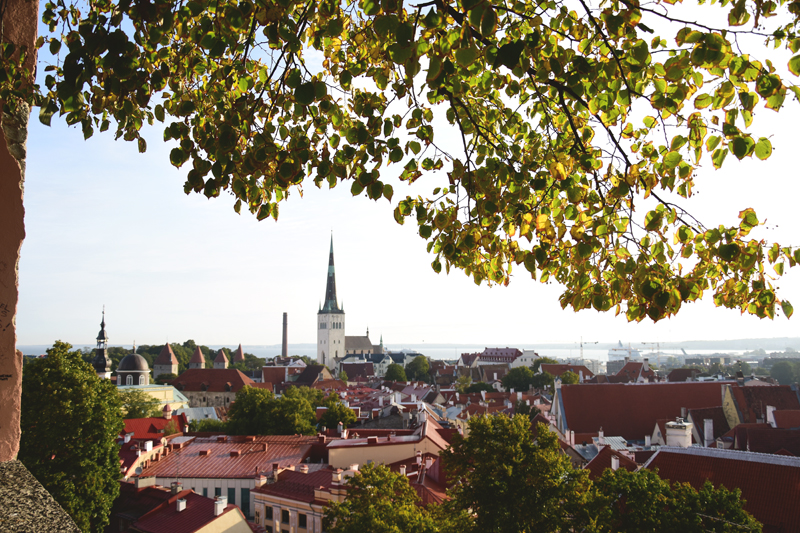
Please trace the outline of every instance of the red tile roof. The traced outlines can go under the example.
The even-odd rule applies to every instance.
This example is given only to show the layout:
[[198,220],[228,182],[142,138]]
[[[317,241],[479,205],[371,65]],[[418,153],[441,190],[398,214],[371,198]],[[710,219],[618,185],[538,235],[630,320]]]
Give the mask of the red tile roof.
[[583,468],[589,471],[589,475],[591,479],[595,479],[601,476],[604,471],[612,466],[612,456],[616,456],[619,460],[619,467],[632,472],[638,469],[637,463],[625,455],[613,449],[609,446],[602,446],[600,452]]
[[115,515],[123,515],[130,520],[138,518],[155,508],[172,497],[171,492],[163,487],[153,486],[138,488],[132,483],[128,483],[120,481],[120,493],[118,498],[114,502],[110,512],[113,524]]
[[[172,496],[168,500],[141,517],[134,524],[136,530],[148,533],[191,533],[196,532],[218,518],[214,516],[215,501],[210,498],[201,496],[190,490],[186,490]],[[232,504],[228,504],[220,516],[230,512],[238,513],[244,522],[244,517],[238,507]],[[177,510],[177,499],[186,499],[186,507],[182,512]]]
[[543,372],[547,372],[556,377],[561,375],[567,371],[570,371],[579,376],[582,371],[584,379],[589,379],[595,375],[584,365],[558,364],[550,364],[544,363],[539,366]]
[[640,377],[646,381],[649,381],[656,378],[656,373],[648,366],[645,370],[643,362],[629,361],[615,374],[619,378],[627,377],[632,381],[637,381]]
[[157,359],[154,361],[154,365],[179,365],[178,361],[170,345],[167,343],[162,349]]
[[688,409],[688,418],[694,425],[694,427],[702,439],[698,444],[703,445],[705,440],[705,420],[709,419],[713,421],[713,434],[711,437],[713,441],[722,436],[730,430],[730,428],[722,406],[698,409]]
[[736,445],[737,449],[769,454],[774,454],[781,450],[787,451],[796,456],[800,455],[800,430],[796,429],[776,429],[769,426],[758,428],[744,428],[742,433],[737,433],[737,440]]
[[198,347],[197,347],[194,352],[189,362],[192,363],[196,363],[200,364],[205,365],[205,358],[200,348]]
[[239,344],[238,348],[235,350],[232,356],[233,362],[236,363],[241,362],[245,362],[245,359],[243,349],[241,344]]
[[246,385],[252,386],[254,382],[238,370],[234,369],[202,369],[188,369],[170,383],[180,391],[237,392]]
[[328,465],[309,464],[309,473],[302,473],[298,469],[279,472],[277,482],[270,484],[266,484],[256,488],[252,491],[295,501],[311,503],[316,500],[314,491],[318,489],[329,490],[332,484],[332,476],[335,471]]
[[687,482],[699,489],[707,479],[715,486],[723,485],[730,490],[738,488],[742,493],[742,499],[746,501],[744,508],[764,525],[764,533],[800,531],[800,458],[737,451],[695,447],[685,448],[663,447],[643,467],[657,470],[660,477],[676,482]]
[[173,416],[168,420],[162,417],[154,418],[124,419],[124,428],[122,434],[133,433],[132,440],[140,441],[145,440],[153,440],[158,441],[165,437],[164,432],[165,428],[173,421],[178,431],[181,433],[188,424],[187,416],[183,413]]
[[796,392],[791,390],[790,386],[773,386],[745,387],[731,386],[733,396],[744,423],[756,423],[760,419],[766,420],[766,414],[767,406],[772,406],[779,410],[800,410],[800,401]]
[[680,369],[674,369],[668,374],[667,378],[668,382],[683,382],[690,381],[694,379],[695,375],[700,373],[700,371],[696,369],[688,368],[682,368]]
[[722,384],[710,382],[694,382],[688,383],[608,384],[562,385],[559,393],[567,430],[573,430],[577,433],[596,433],[602,426],[606,435],[623,437],[630,440],[643,440],[646,435],[651,435],[658,419],[674,419],[681,416],[681,408],[698,408],[719,406],[722,402]]
[[[311,445],[317,441],[317,437],[293,436],[260,436],[256,437],[227,437],[223,443],[217,438],[195,438],[178,450],[174,451],[157,462],[152,463],[143,472],[140,477],[175,477],[179,467],[181,477],[190,478],[253,478],[257,472],[271,472],[273,463],[277,463],[282,467],[299,464],[309,456]],[[240,455],[232,457],[231,452],[239,451]],[[267,450],[263,451],[263,444],[267,444]]]
[[287,367],[265,366],[262,369],[262,381],[266,382],[270,382],[276,384],[284,384],[287,380]]
[[366,378],[375,376],[373,363],[369,362],[370,363],[342,363],[340,366],[342,371],[346,373],[348,377],[348,380],[352,380],[358,377],[362,377]]
[[800,427],[800,410],[783,410],[774,412],[774,417],[777,428],[785,429],[798,428]]

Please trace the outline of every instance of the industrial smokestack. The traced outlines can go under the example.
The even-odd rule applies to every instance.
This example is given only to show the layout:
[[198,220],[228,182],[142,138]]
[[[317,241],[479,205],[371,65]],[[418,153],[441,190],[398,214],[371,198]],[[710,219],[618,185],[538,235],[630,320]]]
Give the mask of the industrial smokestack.
[[283,315],[283,324],[282,345],[282,357],[288,357],[288,313],[284,312]]

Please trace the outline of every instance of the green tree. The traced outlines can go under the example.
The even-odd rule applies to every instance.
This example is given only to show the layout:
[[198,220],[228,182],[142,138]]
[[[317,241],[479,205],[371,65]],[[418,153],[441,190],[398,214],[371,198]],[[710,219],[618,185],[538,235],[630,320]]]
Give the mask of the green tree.
[[589,479],[586,471],[573,469],[568,457],[561,452],[557,437],[542,424],[538,426],[538,438],[534,443],[528,416],[517,415],[512,418],[502,415],[471,418],[467,437],[455,436],[450,448],[440,454],[449,478],[454,484],[450,492],[452,509],[460,511],[470,511],[474,516],[474,525],[466,531],[509,533],[530,532],[550,532],[576,530],[586,517],[583,507],[588,500]]
[[356,417],[354,412],[342,402],[338,394],[334,393],[327,397],[322,405],[328,408],[321,417],[320,422],[322,426],[332,429],[337,427],[340,421],[346,427],[356,422]]
[[323,520],[323,530],[332,533],[402,533],[406,532],[433,533],[440,530],[426,510],[417,505],[418,499],[416,491],[410,486],[406,477],[391,471],[385,466],[369,462],[361,468],[359,472],[347,480],[347,499],[341,503],[332,503],[327,506]]
[[338,379],[342,381],[347,382],[348,378],[348,376],[346,372],[345,371],[341,371],[338,375]]
[[400,364],[393,363],[388,366],[384,379],[388,381],[394,381],[403,382],[408,381],[404,368]]
[[548,372],[544,371],[534,375],[534,376],[531,382],[535,390],[536,389],[543,389],[552,388],[554,384],[554,376]]
[[407,376],[409,380],[418,381],[423,381],[427,382],[431,380],[429,375],[430,365],[428,360],[424,355],[419,355],[406,365],[405,370]]
[[507,374],[501,380],[503,387],[508,391],[513,388],[515,391],[522,392],[527,391],[533,379],[534,375],[533,371],[527,367],[517,367],[509,370]]
[[580,376],[576,373],[568,370],[563,372],[560,377],[562,384],[566,385],[573,384],[578,384],[580,381]]
[[457,377],[454,387],[461,394],[465,393],[467,388],[471,385],[472,381],[471,377],[464,375]]
[[496,392],[492,386],[487,383],[481,382],[475,382],[470,385],[465,389],[465,393],[469,394],[472,393],[478,393],[482,391],[489,392]]
[[245,386],[237,392],[235,402],[231,405],[228,415],[227,430],[230,434],[239,435],[265,435],[274,434],[274,422],[272,418],[275,405],[277,401],[270,390]]
[[117,439],[124,426],[121,414],[122,405],[115,386],[109,381],[98,378],[92,367],[83,361],[79,351],[72,351],[69,344],[58,341],[47,352],[47,357],[36,360],[25,366],[22,383],[21,427],[22,433],[18,458],[73,519],[84,532],[102,532],[108,523],[111,506],[119,493],[119,450]]
[[172,373],[166,374],[158,374],[160,375],[154,379],[155,383],[160,384],[169,384],[178,377],[177,375]]
[[[230,434],[227,423],[217,419],[200,419],[198,420],[191,420],[189,423],[190,432],[217,432],[221,434]],[[257,433],[249,433],[253,435]]]
[[646,531],[656,531],[666,533],[684,533],[762,531],[761,525],[744,510],[740,490],[729,491],[723,487],[715,489],[709,481],[698,491],[687,484],[673,484],[660,478],[657,473],[649,470],[630,472],[624,469],[612,470],[608,468],[594,484],[595,496],[589,505],[596,520],[594,532],[635,533]]
[[[761,316],[791,315],[792,308],[763,277],[764,270],[780,275],[800,259],[800,251],[747,236],[761,221],[752,208],[741,209],[737,225],[705,224],[688,212],[699,166],[721,167],[726,159],[769,158],[773,146],[754,120],[761,109],[781,110],[788,92],[800,95],[794,79],[800,72],[796,29],[798,10],[793,2],[729,2],[705,7],[708,20],[727,18],[716,27],[675,16],[670,6],[655,10],[632,2],[567,6],[523,0],[511,7],[497,0],[416,5],[362,0],[357,9],[331,1],[289,0],[268,10],[254,0],[128,2],[97,0],[80,12],[70,0],[56,0],[45,5],[43,21],[51,33],[40,40],[55,54],[68,42],[40,87],[21,84],[32,73],[4,53],[0,98],[7,102],[20,98],[41,106],[40,120],[47,124],[57,112],[88,135],[114,127],[117,135],[147,150],[139,129],[156,120],[166,124],[164,139],[176,142],[169,159],[177,168],[188,164],[184,190],[215,197],[227,191],[236,196],[235,211],[248,210],[259,219],[278,216],[279,204],[302,186],[347,184],[353,195],[392,200],[395,190],[384,176],[396,168],[405,183],[430,175],[430,193],[402,198],[393,213],[399,224],[412,216],[434,257],[433,270],[461,268],[477,282],[509,283],[513,267],[523,269],[544,283],[556,279],[565,288],[560,298],[563,307],[625,310],[628,320],[664,319],[709,291],[717,304]],[[770,60],[779,46],[791,51],[786,80]],[[748,49],[738,36],[756,35],[769,49]],[[305,63],[308,56],[325,58],[315,69]],[[460,148],[443,147],[446,138],[461,139]],[[448,184],[442,189],[440,175],[447,172]],[[409,110],[388,105],[397,100]]]
[[540,413],[540,410],[535,406],[530,405],[524,401],[519,401],[515,403],[514,413],[517,414],[527,416],[531,421],[538,414]]
[[119,390],[119,394],[122,405],[122,414],[125,419],[131,419],[153,417],[161,417],[162,413],[159,401],[145,391],[137,389],[129,389],[127,390]]
[[549,357],[543,356],[535,359],[531,367],[531,368],[534,373],[538,373],[539,370],[542,364],[558,364],[560,361]]
[[783,361],[773,365],[770,371],[770,376],[777,380],[782,385],[788,385],[794,383],[797,379],[796,367],[791,362]]

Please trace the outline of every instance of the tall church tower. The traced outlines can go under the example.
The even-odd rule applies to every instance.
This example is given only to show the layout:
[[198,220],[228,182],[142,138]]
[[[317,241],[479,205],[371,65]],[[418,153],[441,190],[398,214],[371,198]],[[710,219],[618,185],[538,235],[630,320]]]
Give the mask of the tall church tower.
[[317,362],[333,369],[335,364],[334,359],[345,356],[345,312],[339,308],[336,295],[333,243],[331,238],[325,302],[318,312],[318,345]]
[[105,330],[104,309],[101,324],[101,329],[97,337],[97,347],[95,351],[95,356],[92,362],[92,364],[99,378],[110,379],[111,375],[111,361],[107,353],[107,348],[108,338]]

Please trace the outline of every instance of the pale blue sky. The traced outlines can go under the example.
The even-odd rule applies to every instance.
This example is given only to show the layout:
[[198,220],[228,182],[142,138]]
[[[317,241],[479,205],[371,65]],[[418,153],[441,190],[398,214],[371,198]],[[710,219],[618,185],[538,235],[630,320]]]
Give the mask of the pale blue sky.
[[[709,293],[705,302],[685,306],[679,317],[659,323],[630,324],[620,315],[562,311],[558,303],[559,287],[532,281],[521,266],[509,288],[477,286],[459,271],[438,275],[430,269],[431,259],[412,219],[404,227],[394,223],[390,202],[350,197],[349,185],[330,190],[307,186],[304,199],[296,195],[281,206],[280,220],[258,222],[249,214],[235,215],[230,195],[210,200],[196,194],[186,196],[182,190],[185,172],[170,166],[160,126],[147,130],[148,153],[139,155],[134,144],[114,140],[108,132],[84,141],[80,132],[54,117],[51,129],[41,125],[33,114],[28,149],[28,170],[25,194],[27,237],[23,245],[20,266],[20,299],[17,329],[19,344],[45,344],[60,339],[78,344],[93,342],[105,303],[110,343],[154,344],[191,338],[203,344],[279,344],[282,312],[288,312],[291,342],[316,342],[315,315],[324,293],[329,238],[333,230],[339,299],[345,302],[347,334],[362,334],[368,326],[375,342],[382,333],[388,345],[426,342],[504,345],[584,341],[664,341],[689,339],[797,336],[797,319],[768,321],[713,307]],[[757,134],[771,136],[775,151],[769,162],[727,160],[723,170],[703,169],[696,181],[698,195],[685,205],[707,225],[736,223],[739,210],[752,206],[768,224],[757,235],[789,245],[800,245],[797,211],[798,171],[795,128],[800,120],[797,101],[787,96],[787,107],[779,114],[759,109],[756,115]],[[791,271],[779,284],[783,296],[800,308],[800,273]],[[396,187],[394,203],[405,195],[402,187]],[[434,187],[425,177],[419,181],[428,191]]]

